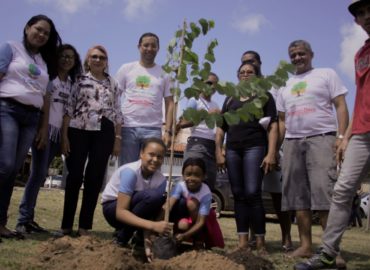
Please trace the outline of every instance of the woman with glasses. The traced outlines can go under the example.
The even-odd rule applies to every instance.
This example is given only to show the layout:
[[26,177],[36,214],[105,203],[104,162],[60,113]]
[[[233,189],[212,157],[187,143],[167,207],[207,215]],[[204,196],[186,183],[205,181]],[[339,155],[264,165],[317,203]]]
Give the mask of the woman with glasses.
[[65,44],[58,47],[57,54],[57,74],[49,84],[46,95],[49,102],[49,111],[48,140],[44,149],[38,149],[35,144],[32,147],[32,164],[31,173],[26,185],[22,200],[19,209],[19,213],[18,222],[15,230],[20,233],[43,232],[47,231],[34,221],[34,211],[36,204],[38,193],[46,177],[50,164],[56,155],[60,152],[61,130],[64,112],[65,108],[73,86],[78,76],[82,71],[81,61],[79,55],[74,47],[68,44]]
[[[256,236],[256,243],[257,253],[262,256],[267,255],[265,244],[265,214],[262,202],[261,189],[263,175],[272,170],[275,164],[275,159],[277,139],[278,134],[277,130],[277,114],[274,100],[270,93],[266,92],[268,99],[263,108],[263,117],[270,117],[270,122],[266,131],[263,126],[259,123],[259,119],[253,119],[247,122],[241,120],[238,124],[229,126],[225,121],[221,128],[217,128],[216,137],[216,158],[218,166],[223,169],[226,165],[235,204],[234,208],[239,242],[238,248],[246,251],[250,251],[248,244],[248,235],[250,225]],[[262,76],[259,67],[250,62],[244,62],[239,68],[237,74],[239,80],[248,80],[256,76]],[[235,111],[244,105],[249,103],[253,103],[254,98],[253,95],[249,97],[240,96],[239,99],[231,98],[227,98],[223,104],[222,113],[230,111]],[[227,133],[226,146],[226,160],[222,150],[223,142],[225,133]]]
[[23,42],[10,41],[0,45],[0,237],[7,238],[21,237],[22,235],[7,229],[8,210],[17,172],[19,171],[34,140],[37,148],[41,149],[47,141],[47,113],[42,117],[42,112],[48,105],[44,101],[49,78],[56,75],[56,47],[61,43],[61,39],[52,20],[43,14],[32,17],[26,24],[23,31]]
[[61,235],[67,235],[72,233],[74,217],[76,211],[80,187],[84,184],[82,203],[79,218],[78,235],[87,235],[92,226],[94,213],[96,207],[98,196],[102,186],[108,161],[110,155],[115,156],[119,155],[121,139],[121,128],[122,118],[120,105],[121,93],[117,83],[108,73],[108,55],[106,49],[102,46],[98,45],[89,49],[85,58],[84,65],[85,74],[78,78],[69,100],[63,121],[62,138],[62,153],[67,157],[66,161],[68,173],[66,181],[64,207],[61,229]]

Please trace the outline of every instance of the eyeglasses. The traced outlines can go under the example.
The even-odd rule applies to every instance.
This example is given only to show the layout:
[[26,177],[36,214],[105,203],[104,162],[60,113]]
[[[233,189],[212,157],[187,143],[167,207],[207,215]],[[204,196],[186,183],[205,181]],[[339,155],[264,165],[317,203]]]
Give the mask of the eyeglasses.
[[71,61],[75,59],[75,57],[70,55],[61,55],[60,58],[64,60]]
[[100,60],[98,61],[103,61],[107,60],[107,57],[106,56],[98,55],[91,55],[90,58],[95,61],[96,61]]
[[257,75],[252,71],[243,71],[245,70],[241,71],[240,70],[239,75]]
[[204,82],[208,85],[212,86],[214,83],[210,81],[209,81]]

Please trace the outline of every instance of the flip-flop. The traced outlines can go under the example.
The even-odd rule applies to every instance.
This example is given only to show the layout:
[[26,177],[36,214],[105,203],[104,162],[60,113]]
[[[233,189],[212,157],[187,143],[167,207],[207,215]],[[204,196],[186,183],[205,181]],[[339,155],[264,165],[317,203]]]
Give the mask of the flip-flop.
[[285,253],[292,252],[294,250],[293,246],[289,246],[283,245],[282,247],[282,251]]

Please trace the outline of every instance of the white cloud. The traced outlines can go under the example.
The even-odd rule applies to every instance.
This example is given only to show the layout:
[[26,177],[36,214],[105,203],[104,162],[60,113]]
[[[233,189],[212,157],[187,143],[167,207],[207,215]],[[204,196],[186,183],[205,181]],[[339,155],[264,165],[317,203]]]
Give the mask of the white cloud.
[[357,24],[353,23],[344,25],[341,29],[342,41],[340,45],[341,50],[340,55],[340,62],[338,66],[341,71],[347,76],[353,80],[354,80],[355,71],[354,70],[354,56],[359,48],[363,45],[368,36],[366,34]]
[[154,0],[124,0],[125,5],[123,11],[123,13],[128,21],[130,21],[134,20],[138,18],[143,18],[144,16],[148,16],[152,11],[153,10]]
[[259,14],[252,14],[239,19],[234,20],[232,24],[233,27],[239,31],[243,33],[247,33],[252,34],[256,33],[260,31],[262,26],[268,23],[268,21],[263,15]]
[[54,5],[57,10],[71,14],[75,13],[83,9],[94,7],[95,8],[99,7],[107,3],[111,3],[111,0],[28,0],[28,2],[33,3],[38,3],[45,4]]

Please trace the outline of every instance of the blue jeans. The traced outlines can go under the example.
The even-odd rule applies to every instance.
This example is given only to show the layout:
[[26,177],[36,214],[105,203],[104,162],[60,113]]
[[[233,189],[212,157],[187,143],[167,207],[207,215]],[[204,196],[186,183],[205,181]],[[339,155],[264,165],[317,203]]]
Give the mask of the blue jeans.
[[17,104],[7,102],[6,100],[0,99],[0,225],[6,226],[7,220],[7,215],[16,175],[23,163],[36,134],[39,120],[40,112],[33,110],[31,111]]
[[234,206],[237,229],[238,234],[248,234],[249,230],[249,226],[251,226],[256,235],[265,235],[265,213],[262,201],[261,189],[262,183],[263,173],[260,167],[261,164],[266,152],[266,148],[263,146],[257,146],[255,147],[246,148],[235,150],[227,149],[226,154],[226,159],[228,174],[232,192],[233,193],[235,206]]
[[141,147],[145,139],[153,137],[161,138],[161,129],[154,127],[122,127],[122,139],[120,156],[119,161],[119,166],[132,162],[137,161],[139,158]]
[[188,157],[197,158],[202,158],[206,165],[206,177],[205,181],[211,190],[213,190],[216,181],[217,169],[215,157],[215,141],[198,137],[193,137],[189,137],[187,142],[186,151],[184,154],[184,162]]
[[[144,219],[150,220],[154,220],[159,214],[166,199],[165,193],[166,185],[166,181],[155,189],[134,192],[131,198],[130,207],[130,211],[137,216]],[[108,223],[118,231],[118,237],[121,242],[126,243],[128,242],[137,228],[124,223],[116,218],[116,210],[117,200],[114,200],[103,203],[102,207],[104,216]]]
[[19,212],[18,223],[25,223],[33,221],[34,217],[34,211],[39,191],[47,175],[50,164],[56,155],[60,148],[60,144],[49,140],[47,144],[45,149],[41,150],[37,149],[34,144],[32,147],[32,165],[30,177],[28,179],[23,196],[21,203],[19,207]]

